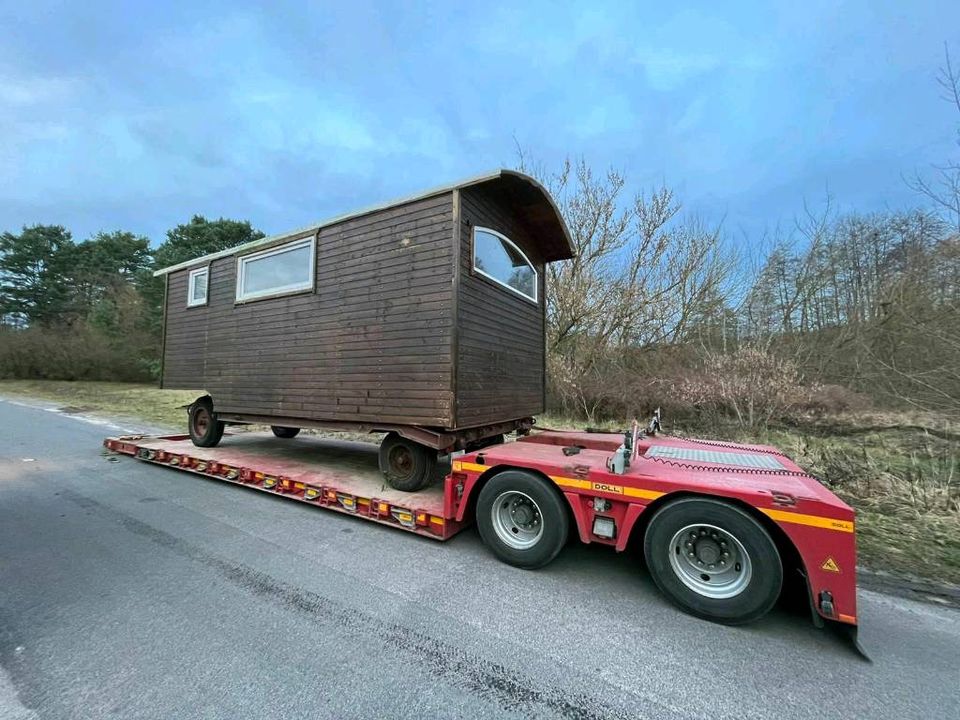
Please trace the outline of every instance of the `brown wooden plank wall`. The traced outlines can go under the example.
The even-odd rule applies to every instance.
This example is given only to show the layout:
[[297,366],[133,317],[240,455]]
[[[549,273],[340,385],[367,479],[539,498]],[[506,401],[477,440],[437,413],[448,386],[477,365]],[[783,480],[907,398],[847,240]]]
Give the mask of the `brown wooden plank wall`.
[[[458,427],[467,427],[534,415],[543,411],[545,333],[544,322],[544,264],[536,252],[532,237],[506,199],[482,187],[461,189],[460,234],[460,277],[458,307],[457,414]],[[474,226],[487,227],[506,235],[526,253],[539,273],[538,305],[472,272],[472,232]]]
[[446,193],[322,228],[317,244],[315,292],[235,304],[235,257],[220,258],[212,262],[208,306],[186,308],[188,269],[170,274],[163,386],[207,390],[219,411],[342,421],[395,423],[453,427],[451,334],[452,330],[452,193]]

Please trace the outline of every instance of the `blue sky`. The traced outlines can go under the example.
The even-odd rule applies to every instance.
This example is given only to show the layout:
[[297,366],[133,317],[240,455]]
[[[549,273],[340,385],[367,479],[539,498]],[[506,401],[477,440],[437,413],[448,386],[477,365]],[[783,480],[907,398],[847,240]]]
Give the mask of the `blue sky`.
[[960,2],[855,2],[599,3],[373,3],[274,3],[260,7],[229,3],[0,2],[0,231],[35,223],[63,223],[81,240],[97,230],[128,229],[161,240],[166,229],[197,214],[248,219],[269,234],[516,161],[516,144],[550,168],[566,155],[583,156],[599,169],[613,163],[637,190],[665,180],[679,191],[689,209],[723,225],[731,235],[754,237],[831,193],[841,207],[868,211],[922,204],[902,177],[956,152],[956,112],[940,99],[935,76],[948,40],[960,62]]

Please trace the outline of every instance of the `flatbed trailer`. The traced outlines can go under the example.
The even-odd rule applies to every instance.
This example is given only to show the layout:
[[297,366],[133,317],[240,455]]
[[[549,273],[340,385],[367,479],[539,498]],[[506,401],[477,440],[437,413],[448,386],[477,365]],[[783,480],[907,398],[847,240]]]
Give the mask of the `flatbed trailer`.
[[552,561],[572,532],[584,543],[603,544],[622,552],[631,540],[642,541],[647,564],[658,587],[675,603],[694,615],[729,624],[749,622],[765,614],[775,602],[789,572],[796,571],[805,583],[814,621],[821,626],[826,619],[856,632],[856,555],[853,510],[776,448],[643,434],[541,431],[473,452],[453,455],[430,486],[413,494],[390,488],[378,471],[376,446],[304,436],[285,440],[257,431],[228,436],[218,448],[195,448],[188,435],[111,437],[103,441],[106,449],[145,461],[257,489],[443,541],[476,521],[483,540],[502,561],[533,569]]

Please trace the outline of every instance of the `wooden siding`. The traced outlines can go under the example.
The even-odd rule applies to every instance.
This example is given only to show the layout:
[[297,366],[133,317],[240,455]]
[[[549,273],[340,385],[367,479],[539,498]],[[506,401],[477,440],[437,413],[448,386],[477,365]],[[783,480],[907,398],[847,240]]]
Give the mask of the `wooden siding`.
[[390,208],[322,228],[317,242],[315,292],[235,304],[235,257],[213,259],[210,267],[208,305],[186,308],[188,268],[168,275],[163,387],[207,390],[221,412],[284,416],[335,421],[408,424],[453,428],[453,294],[451,272],[453,261],[453,211],[452,192]]
[[[460,194],[459,295],[457,305],[456,417],[458,427],[467,427],[534,415],[544,411],[544,368],[545,348],[544,263],[534,250],[536,246],[528,229],[502,196],[481,187],[461,189]],[[526,253],[539,273],[538,305],[472,272],[472,231],[475,226],[487,227],[506,235]]]

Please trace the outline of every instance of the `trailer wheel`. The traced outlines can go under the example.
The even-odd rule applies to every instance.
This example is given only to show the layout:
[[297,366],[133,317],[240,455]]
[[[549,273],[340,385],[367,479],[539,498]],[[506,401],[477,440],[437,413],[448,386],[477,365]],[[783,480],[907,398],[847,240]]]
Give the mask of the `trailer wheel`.
[[379,467],[389,485],[397,490],[415,492],[425,487],[432,481],[437,461],[436,451],[399,435],[391,431],[381,442],[379,450]]
[[188,430],[192,443],[199,447],[214,447],[221,441],[224,431],[224,423],[218,420],[213,408],[212,400],[208,397],[197,399],[190,407],[188,417]]
[[708,498],[683,498],[670,503],[656,511],[647,528],[644,539],[644,554],[653,579],[661,591],[678,606],[696,616],[731,625],[747,623],[758,619],[769,611],[779,596],[783,578],[782,563],[774,541],[757,521],[741,509],[729,503]]
[[296,437],[300,431],[301,428],[280,426],[271,426],[271,430],[276,437],[281,438],[288,439]]
[[476,517],[478,529],[484,542],[502,562],[529,570],[542,567],[554,559],[566,543],[569,532],[568,514],[562,497],[542,478],[524,471],[509,470],[497,474],[484,485],[477,500]]

